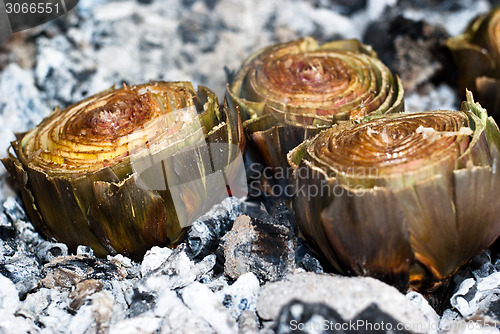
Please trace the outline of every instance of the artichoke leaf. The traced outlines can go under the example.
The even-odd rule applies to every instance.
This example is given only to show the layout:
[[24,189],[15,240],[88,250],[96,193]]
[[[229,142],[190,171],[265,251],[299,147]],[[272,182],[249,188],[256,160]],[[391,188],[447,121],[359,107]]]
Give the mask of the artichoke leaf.
[[396,204],[396,197],[392,191],[382,188],[349,190],[338,186],[331,190],[336,191],[337,195],[330,205],[321,212],[321,221],[329,242],[334,248],[342,267],[349,268],[348,273],[359,275],[376,277],[384,281],[397,282],[397,287],[404,290],[408,284],[409,276],[409,268],[413,258],[413,253],[410,244],[406,217]]

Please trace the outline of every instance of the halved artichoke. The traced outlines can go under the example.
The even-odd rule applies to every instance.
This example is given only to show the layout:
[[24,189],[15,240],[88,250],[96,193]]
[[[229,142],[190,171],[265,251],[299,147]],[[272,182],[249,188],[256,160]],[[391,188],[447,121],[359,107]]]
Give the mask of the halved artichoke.
[[301,231],[325,256],[338,271],[346,274],[375,276],[404,290],[409,286],[423,291],[432,289],[434,285],[452,274],[470,258],[492,244],[500,232],[500,167],[499,163],[500,135],[497,125],[481,106],[473,101],[472,95],[469,91],[460,111],[441,111],[391,114],[354,126],[345,123],[334,126],[300,145],[289,153],[288,158],[294,170],[295,195],[293,205]]
[[463,91],[466,89],[472,90],[478,100],[497,121],[500,116],[500,7],[497,7],[484,15],[480,15],[470,22],[463,34],[451,38],[445,43],[450,50],[459,70],[459,76],[458,80],[459,88]]
[[237,74],[228,90],[231,109],[239,108],[245,121],[243,126],[250,139],[248,146],[252,146],[260,160],[266,165],[283,174],[283,169],[287,168],[286,154],[294,147],[340,120],[361,120],[367,115],[384,114],[403,110],[403,89],[399,77],[393,76],[389,70],[378,58],[372,49],[356,40],[339,40],[319,45],[315,39],[309,37],[288,43],[270,46],[259,51],[247,59]]
[[242,131],[238,114],[231,114],[226,106],[220,110],[216,95],[206,87],[200,87],[198,95],[189,82],[156,82],[105,91],[63,110],[56,110],[31,131],[19,135],[12,145],[15,155],[9,150],[8,155],[2,162],[19,183],[26,208],[34,224],[47,235],[65,243],[73,250],[80,244],[90,245],[98,256],[121,253],[136,257],[140,256],[153,245],[173,245],[179,241],[186,226],[228,195],[228,191],[238,194],[245,191],[240,185],[245,176],[241,156],[242,143],[238,141]]

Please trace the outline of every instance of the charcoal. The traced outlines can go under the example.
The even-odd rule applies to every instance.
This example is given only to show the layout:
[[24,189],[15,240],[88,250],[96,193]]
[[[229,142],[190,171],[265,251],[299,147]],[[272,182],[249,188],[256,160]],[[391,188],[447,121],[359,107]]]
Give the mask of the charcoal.
[[190,227],[187,233],[186,242],[186,253],[192,258],[199,260],[214,252],[218,248],[220,240],[231,228],[236,217],[241,213],[240,208],[240,201],[235,198],[231,197],[226,199],[220,204],[211,209],[208,213],[197,220]]
[[43,286],[49,288],[61,287],[66,288],[70,288],[85,280],[92,279],[124,279],[127,275],[126,269],[107,260],[78,255],[56,257],[50,262],[44,265],[43,270],[45,277],[42,281]]
[[11,280],[14,284],[19,294],[19,298],[24,299],[28,293],[36,290],[41,284],[40,264],[34,259],[26,256],[18,255],[20,256],[15,256],[0,264],[0,274]]
[[36,251],[36,255],[40,262],[40,263],[44,264],[50,262],[55,258],[59,256],[64,256],[68,255],[68,248],[65,244],[61,243],[57,243],[44,241],[37,246]]
[[225,261],[224,268],[225,274],[234,279],[235,279],[248,272],[253,272],[259,278],[261,282],[278,280],[290,272],[295,268],[294,235],[288,228],[282,225],[277,225],[251,218],[247,216],[240,216],[236,220],[231,231],[226,234],[223,245]]

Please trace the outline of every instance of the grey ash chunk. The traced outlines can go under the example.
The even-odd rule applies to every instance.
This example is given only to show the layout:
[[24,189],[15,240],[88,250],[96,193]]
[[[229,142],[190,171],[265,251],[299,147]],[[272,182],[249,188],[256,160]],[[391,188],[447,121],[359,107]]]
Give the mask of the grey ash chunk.
[[295,268],[294,235],[287,227],[268,223],[248,216],[243,215],[237,218],[231,231],[226,234],[223,245],[225,261],[224,268],[225,274],[233,279],[236,279],[245,273],[252,272],[258,277],[261,282],[268,281],[275,281],[285,276]]
[[0,274],[11,280],[14,283],[19,295],[19,298],[24,299],[27,294],[35,290],[40,286],[42,277],[39,264],[35,259],[27,256],[18,255],[11,258],[0,264]]
[[201,260],[210,254],[213,254],[219,246],[220,239],[232,228],[234,220],[241,214],[240,201],[233,197],[225,199],[220,205],[214,206],[209,212],[195,221],[187,232],[186,241],[186,252],[190,258]]
[[68,248],[66,244],[60,243],[56,243],[47,241],[43,241],[37,246],[36,251],[37,258],[39,259],[42,264],[47,263],[51,261],[55,258],[59,256],[64,256],[68,255]]
[[[455,280],[458,284],[450,300],[453,312],[458,312],[465,321],[473,320],[484,326],[497,326],[500,322],[500,289],[499,285],[500,277],[500,259],[493,258],[488,251],[472,259],[471,263],[459,272],[455,278]],[[447,312],[449,317],[451,312]]]
[[89,279],[76,284],[75,289],[71,291],[68,297],[69,298],[69,302],[68,306],[69,310],[75,312],[79,310],[82,305],[86,302],[88,298],[98,292],[102,291],[105,285],[99,280],[93,279]]
[[141,291],[137,288],[133,288],[132,302],[129,307],[128,315],[129,319],[137,316],[152,309],[156,306],[156,296],[154,293],[147,291]]
[[79,283],[89,279],[104,279],[108,280],[113,279],[124,279],[127,275],[127,270],[119,264],[107,260],[78,255],[62,256],[54,258],[52,261],[44,266],[43,270],[45,277],[42,281],[43,286],[49,288],[70,288]]

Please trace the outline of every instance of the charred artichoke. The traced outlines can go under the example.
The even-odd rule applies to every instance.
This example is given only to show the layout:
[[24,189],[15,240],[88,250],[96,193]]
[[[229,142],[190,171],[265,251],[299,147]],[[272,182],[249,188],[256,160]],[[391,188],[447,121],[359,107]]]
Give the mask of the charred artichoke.
[[257,153],[264,164],[282,173],[287,166],[286,154],[294,147],[340,120],[361,120],[367,115],[384,114],[403,110],[403,89],[399,77],[394,77],[388,69],[377,57],[372,49],[356,40],[339,40],[320,45],[312,38],[305,38],[292,42],[268,47],[258,52],[247,59],[237,74],[228,90],[232,109],[239,108],[245,121],[243,126],[250,139],[249,143]]
[[374,276],[405,290],[409,285],[422,291],[430,289],[437,283],[451,275],[466,261],[493,243],[500,232],[500,176],[499,163],[500,135],[497,125],[481,106],[474,102],[469,91],[467,101],[462,104],[462,111],[442,111],[392,114],[354,126],[347,124],[336,125],[300,145],[289,153],[288,158],[294,170],[295,195],[293,205],[299,225],[305,237],[313,242],[338,271],[348,274]]
[[500,116],[500,7],[497,7],[485,15],[481,15],[471,21],[463,34],[450,38],[445,45],[450,49],[459,71],[459,76],[458,80],[459,88],[463,91],[466,89],[472,90],[478,100],[497,121]]
[[220,109],[214,92],[200,86],[198,95],[189,82],[157,82],[147,84],[108,90],[62,110],[56,110],[31,131],[20,135],[12,144],[14,154],[9,150],[8,157],[2,160],[7,169],[18,181],[26,208],[34,224],[46,235],[66,243],[73,250],[80,244],[90,245],[98,256],[121,253],[138,257],[153,245],[172,245],[179,241],[186,226],[231,192],[239,194],[245,188],[238,188],[243,168],[238,139],[241,133],[238,116],[229,112],[227,108]]

